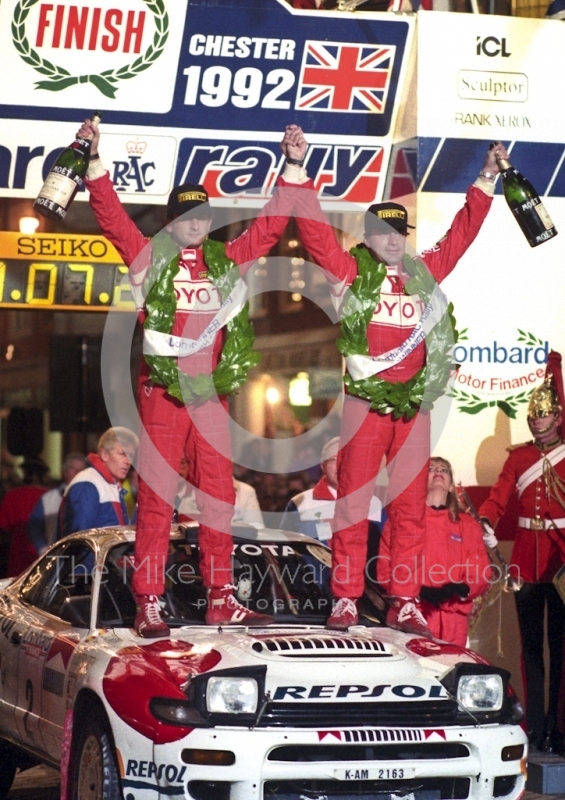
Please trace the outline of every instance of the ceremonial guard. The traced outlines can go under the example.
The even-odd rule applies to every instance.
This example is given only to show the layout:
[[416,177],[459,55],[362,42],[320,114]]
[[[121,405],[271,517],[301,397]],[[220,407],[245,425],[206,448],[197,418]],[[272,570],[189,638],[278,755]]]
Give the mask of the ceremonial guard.
[[[522,582],[522,587],[516,594],[516,606],[522,642],[522,654],[526,696],[526,716],[531,747],[535,749],[561,751],[563,739],[557,729],[557,710],[563,658],[563,638],[565,631],[565,606],[551,581],[564,560],[565,542],[565,445],[563,441],[563,389],[561,373],[561,355],[552,351],[549,355],[544,383],[533,391],[528,408],[528,425],[534,437],[533,441],[509,448],[509,454],[498,480],[479,510],[483,523],[494,527],[502,515],[513,492],[517,490],[519,498],[519,519],[511,560],[511,571],[514,578]],[[546,606],[549,656],[549,699],[547,716],[544,711],[544,619]]]

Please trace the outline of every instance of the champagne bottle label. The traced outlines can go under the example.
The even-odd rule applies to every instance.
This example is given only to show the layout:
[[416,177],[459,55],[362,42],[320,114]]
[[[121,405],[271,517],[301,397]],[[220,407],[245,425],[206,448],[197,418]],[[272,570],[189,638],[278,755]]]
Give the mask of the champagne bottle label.
[[59,173],[51,172],[47,177],[41,191],[41,196],[65,208],[71,199],[77,187],[77,183],[74,180]]
[[542,202],[540,201],[538,205],[535,206],[535,210],[539,216],[546,230],[553,228],[553,223]]

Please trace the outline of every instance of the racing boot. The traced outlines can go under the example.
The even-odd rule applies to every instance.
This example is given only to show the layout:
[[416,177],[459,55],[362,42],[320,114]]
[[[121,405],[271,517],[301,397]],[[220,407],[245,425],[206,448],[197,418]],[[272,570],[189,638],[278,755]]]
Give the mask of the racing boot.
[[433,639],[433,635],[422,612],[422,608],[418,598],[410,597],[401,597],[397,596],[393,597],[386,616],[386,625],[394,629],[413,634]]
[[160,612],[159,599],[157,595],[135,595],[137,612],[134,623],[135,630],[138,635],[145,638],[155,638],[169,635],[169,628],[161,618]]
[[345,598],[340,598],[332,609],[332,613],[326,622],[326,628],[337,630],[346,630],[351,626],[358,624],[358,615],[356,603],[355,599]]
[[233,593],[234,588],[230,583],[221,587],[209,587],[208,592],[208,606],[205,619],[207,625],[226,625],[265,626],[274,622],[273,617],[268,615],[255,612],[238,602]]

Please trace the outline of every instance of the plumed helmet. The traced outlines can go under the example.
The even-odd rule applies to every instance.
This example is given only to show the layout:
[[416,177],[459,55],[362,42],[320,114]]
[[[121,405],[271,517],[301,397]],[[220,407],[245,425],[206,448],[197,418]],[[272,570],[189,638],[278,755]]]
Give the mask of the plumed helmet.
[[534,418],[543,417],[550,413],[561,414],[564,406],[563,395],[563,385],[561,365],[561,355],[554,350],[549,353],[544,382],[533,391],[529,401],[528,410],[528,418]]
[[528,409],[528,418],[535,418],[547,416],[550,413],[559,413],[562,411],[556,391],[552,384],[552,375],[545,378],[543,383],[532,392],[529,402]]

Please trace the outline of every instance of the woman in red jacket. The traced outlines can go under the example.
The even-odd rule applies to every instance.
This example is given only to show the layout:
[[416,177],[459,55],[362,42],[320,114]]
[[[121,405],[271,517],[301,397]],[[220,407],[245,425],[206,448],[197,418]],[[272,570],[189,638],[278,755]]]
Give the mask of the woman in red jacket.
[[[451,465],[446,459],[435,457],[430,460],[426,505],[426,538],[422,565],[420,599],[427,604],[426,617],[430,629],[435,637],[465,647],[467,642],[468,628],[468,617],[473,607],[473,600],[485,592],[489,588],[490,563],[484,542],[482,528],[475,520],[461,510],[455,490]],[[402,576],[393,576],[390,561],[390,524],[386,523],[384,528],[379,551],[377,573],[379,582],[386,588],[392,577],[402,582]]]

